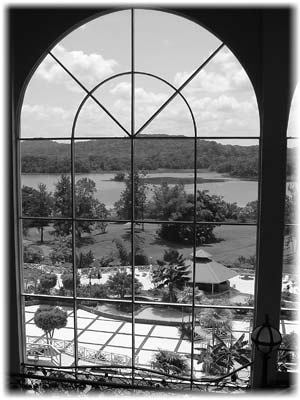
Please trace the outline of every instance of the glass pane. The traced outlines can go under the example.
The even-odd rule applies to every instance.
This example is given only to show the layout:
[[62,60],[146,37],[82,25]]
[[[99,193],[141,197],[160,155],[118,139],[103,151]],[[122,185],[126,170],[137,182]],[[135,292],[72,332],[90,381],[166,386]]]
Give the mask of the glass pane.
[[[117,77],[107,82],[98,88],[93,94],[93,95],[120,124],[126,129],[129,135],[131,132],[131,75]],[[102,115],[98,125],[98,136],[120,136],[125,134],[113,121],[107,121],[107,126],[103,124],[105,121]],[[99,128],[101,123],[101,129]]]
[[197,238],[199,241],[197,245],[195,262],[196,278],[196,287],[204,292],[205,297],[204,301],[199,300],[199,304],[208,304],[253,306],[253,300],[255,283],[256,251],[256,226],[238,226],[226,225],[220,226],[197,224]]
[[257,219],[258,187],[258,168],[259,144],[257,140],[220,140],[216,141],[206,140],[199,140],[197,148],[197,219],[203,221],[225,221],[255,223]]
[[[193,237],[193,227],[190,225],[176,224],[152,224],[142,223],[135,225],[134,240],[135,262],[135,277],[140,285],[137,292],[139,296],[152,301],[158,301],[179,303],[186,302],[186,298],[190,297],[190,291],[187,287],[190,282],[190,266],[185,264],[192,250],[192,244],[187,239],[180,243],[179,239],[183,236]],[[181,292],[186,289],[186,297]]]
[[[279,329],[282,336],[282,342],[280,348],[277,352],[278,362],[277,366],[279,371],[284,372],[297,372],[298,358],[298,333],[297,312],[287,311],[282,310],[281,313],[280,329]],[[288,304],[282,304],[287,308],[288,308]]]
[[[195,331],[196,335],[194,345],[194,371],[196,379],[222,376],[246,364],[251,361],[251,349],[252,313],[246,316],[241,316],[231,309],[217,308],[197,308],[195,312]],[[237,377],[239,380],[246,381],[250,378],[250,366],[238,372]],[[235,345],[234,351],[229,349]],[[222,356],[226,353],[226,361]]]
[[141,74],[135,74],[135,100],[135,131],[138,131],[141,126],[154,114],[173,93],[175,91],[165,83],[154,77],[149,76]]
[[20,134],[21,138],[28,138],[51,137],[55,138],[64,137],[70,137],[72,128],[73,120],[78,107],[86,93],[80,87],[67,73],[51,56],[47,55],[36,70],[28,84],[25,94],[21,112],[21,117]]
[[21,174],[22,196],[22,216],[45,217],[55,216],[64,217],[71,217],[71,180],[70,176],[71,168],[71,149],[70,142],[52,141],[29,141],[21,142]]
[[165,12],[150,10],[135,10],[135,55],[136,53],[135,68],[138,71],[150,72],[164,78],[173,84],[179,74],[185,71],[189,71],[193,72],[218,46],[220,42],[216,37],[199,25],[191,21],[173,14]]
[[135,140],[135,152],[136,190],[138,194],[136,201],[135,218],[138,219],[190,221],[193,221],[194,199],[194,154],[195,144],[193,139],[186,139],[140,138]]
[[[190,105],[194,113],[198,129],[198,137],[205,136],[259,136],[260,132],[259,127],[259,116],[255,93],[249,78],[237,59],[227,47],[223,47],[215,56],[189,83],[182,91]],[[191,74],[183,71],[177,75],[178,84],[182,84]]]
[[114,303],[98,303],[89,302],[88,306],[83,300],[78,303],[77,316],[77,330],[78,352],[79,365],[110,365],[131,366],[132,362],[132,317],[130,312],[126,317],[119,318],[117,306],[121,307],[121,302],[118,306]]
[[[295,356],[296,356],[295,351],[297,348],[297,328],[296,326],[298,318],[297,314],[299,295],[299,278],[297,258],[297,233],[298,227],[289,225],[290,226],[285,226],[285,239],[283,251],[283,269],[282,282],[281,305],[281,317],[280,330],[283,337],[283,341],[281,345],[281,349],[287,349],[278,352],[278,358],[279,368],[295,369],[295,365],[289,365],[296,361]],[[286,351],[289,349],[293,351]]]
[[[126,133],[101,107],[102,103],[100,102],[101,105],[91,98],[87,98],[87,99],[80,110],[79,113],[74,130],[75,137],[82,138],[105,137],[125,137],[129,136]],[[130,116],[130,114],[126,114],[126,118]],[[106,109],[111,113],[112,115],[111,110]]]
[[129,140],[121,139],[100,139],[102,140],[77,141],[75,145],[75,162],[76,182],[75,186],[76,198],[76,216],[80,218],[103,219],[129,219],[130,202],[131,195],[128,186],[130,182],[129,174],[131,162],[130,158],[131,150],[131,144]]
[[191,333],[188,327],[188,322],[183,322],[191,319],[191,311],[187,308],[176,306],[169,307],[163,306],[141,305],[141,309],[137,312],[135,322],[135,344],[136,366],[143,368],[149,368],[159,373],[165,373],[173,375],[186,376],[191,377]]
[[297,181],[298,171],[298,163],[299,143],[299,139],[289,139],[288,137],[287,142],[287,181]]
[[34,299],[33,297],[25,297],[25,317],[26,357],[26,361],[37,365],[41,365],[57,367],[64,366],[71,366],[74,362],[74,316],[73,309],[70,302],[66,303],[60,299],[49,303],[49,299],[41,300]]
[[73,31],[62,40],[51,51],[87,89],[91,90],[100,82],[108,77],[117,73],[130,70],[130,54],[131,38],[130,34],[131,20],[130,10],[124,10],[107,14],[86,23]]
[[298,211],[298,178],[299,174],[298,167],[299,143],[299,139],[287,139],[287,159],[286,180],[287,178],[286,187],[286,191],[285,214],[285,224],[296,224],[297,222],[298,214],[297,209]]
[[[216,226],[202,224],[197,226],[197,238],[206,239],[207,243],[199,243],[196,250],[195,267],[195,304],[237,305],[248,307],[253,306],[256,240],[256,228],[252,226]],[[142,223],[135,226],[135,276],[142,285],[140,289],[140,295],[154,301],[192,303],[193,292],[192,288],[193,260],[193,226],[188,224],[152,224]]]
[[[73,296],[73,270],[72,247],[72,235],[71,237],[72,226],[70,221],[56,220],[38,220],[26,219],[22,221],[23,243],[23,275],[24,291],[28,293],[67,296]],[[64,228],[64,234],[62,234],[62,228]]]
[[298,289],[298,279],[297,256],[298,250],[297,246],[298,222],[298,171],[297,167],[298,155],[298,139],[287,139],[287,180],[286,187],[285,210],[285,217],[284,240],[283,259],[282,306],[287,308],[291,307],[292,309],[295,305],[289,301],[297,301]]
[[121,224],[98,222],[92,224],[87,221],[81,221],[76,223],[76,255],[77,269],[79,277],[77,292],[77,297],[97,298],[130,299],[132,291],[131,264],[131,223]]
[[194,137],[196,132],[191,113],[187,105],[181,96],[177,95],[164,108],[138,135],[167,136],[182,137],[180,136]]
[[294,225],[285,225],[284,232],[284,238],[283,261],[283,272],[287,274],[298,274],[297,267],[297,238],[298,226]]
[[288,125],[287,132],[287,136],[290,137],[299,137],[299,121],[298,117],[299,113],[300,99],[299,95],[300,93],[300,86],[298,83],[294,92],[290,109]]

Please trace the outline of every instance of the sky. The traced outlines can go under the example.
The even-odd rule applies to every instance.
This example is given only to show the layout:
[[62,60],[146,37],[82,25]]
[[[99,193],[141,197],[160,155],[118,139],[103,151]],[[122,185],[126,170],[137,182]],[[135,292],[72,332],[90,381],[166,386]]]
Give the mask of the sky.
[[[77,28],[54,46],[50,51],[82,84],[89,91],[93,90],[94,99],[86,98],[78,115],[74,129],[75,137],[98,137],[123,136],[131,132],[131,78],[129,74],[111,79],[97,87],[104,80],[116,74],[125,73],[131,71],[131,14],[129,10],[123,10],[99,17]],[[135,74],[134,134],[174,92],[172,85],[178,88],[220,45],[221,41],[202,27],[187,19],[161,11],[139,9],[135,11],[135,38],[134,42],[135,56]],[[225,45],[217,54],[181,92],[191,108],[196,121],[197,137],[228,136],[259,136],[259,118],[255,94],[249,79],[239,62]],[[25,94],[21,115],[21,137],[70,137],[75,116],[79,106],[86,97],[86,93],[51,56],[47,55],[34,73],[29,83]],[[191,114],[188,107],[182,97],[176,96],[152,122],[143,130],[143,134],[160,134],[194,136],[195,132]],[[116,124],[99,105],[99,102],[118,121],[121,127]],[[289,132],[295,132],[295,122],[290,122]],[[143,75],[142,72],[156,75],[156,77]],[[167,81],[170,85],[160,81],[157,77]],[[245,140],[245,145],[254,142]]]

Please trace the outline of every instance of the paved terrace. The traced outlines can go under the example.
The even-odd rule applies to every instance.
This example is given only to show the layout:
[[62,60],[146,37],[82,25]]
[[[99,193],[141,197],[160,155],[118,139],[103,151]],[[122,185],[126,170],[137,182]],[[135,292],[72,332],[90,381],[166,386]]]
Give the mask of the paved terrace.
[[[79,309],[77,312],[77,334],[79,350],[80,354],[89,354],[99,352],[108,355],[112,355],[112,361],[118,361],[118,358],[130,360],[132,356],[132,339],[131,337],[132,327],[131,323],[114,319],[107,318]],[[176,326],[168,326],[164,325],[135,323],[135,349],[136,365],[142,367],[149,367],[153,358],[154,353],[159,349],[174,351],[183,355],[189,355],[191,352],[191,342],[182,338]],[[73,350],[74,348],[74,313],[69,308],[68,313],[68,322],[66,327],[55,331],[53,340],[59,342],[63,349],[61,356],[61,364],[65,366],[71,366],[74,362]],[[38,306],[26,306],[26,331],[27,341],[34,343],[41,343],[45,338],[45,333],[34,324],[34,314]],[[233,330],[238,332],[233,333],[236,338],[241,335],[241,331],[245,331],[249,330],[249,322],[237,321],[233,321]],[[83,365],[87,364],[90,365],[94,363],[83,356],[79,364]],[[198,377],[201,377],[200,366],[195,361],[194,366]],[[196,347],[200,346],[200,342],[198,342]],[[61,341],[66,341],[63,345]]]

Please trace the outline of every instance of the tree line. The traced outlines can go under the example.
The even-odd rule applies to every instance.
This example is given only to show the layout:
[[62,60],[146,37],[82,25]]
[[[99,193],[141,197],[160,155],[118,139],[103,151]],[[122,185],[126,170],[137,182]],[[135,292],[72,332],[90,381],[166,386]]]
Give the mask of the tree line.
[[[218,143],[212,140],[198,140],[197,147],[197,169],[207,169],[237,177],[249,179],[258,179],[258,146],[244,146]],[[136,140],[134,154],[136,167],[141,170],[172,169],[194,169],[194,139],[173,137],[164,141],[164,135],[157,135],[149,139],[142,136],[142,140]],[[99,140],[88,140],[75,143],[75,173],[92,173],[107,171],[120,171],[129,170],[131,153],[129,140],[121,139],[103,139]],[[21,159],[22,173],[70,173],[71,167],[70,144],[51,141],[40,141],[21,142]],[[288,176],[292,176],[295,169],[296,155],[295,149],[288,149],[288,159],[287,170]]]
[[[258,146],[223,145],[214,141],[199,140],[197,146],[197,169],[205,169],[225,173],[231,176],[257,180],[258,172]],[[194,140],[178,138],[163,140],[163,136],[149,139],[143,137],[141,140],[136,140],[134,154],[136,167],[141,170],[172,169],[194,169]],[[122,139],[104,139],[75,142],[75,155],[74,164],[76,173],[94,173],[106,171],[122,171],[130,169],[130,160],[131,154],[129,141]],[[70,144],[48,141],[34,141],[21,143],[21,163],[22,173],[70,173],[71,167]],[[288,170],[290,173],[294,157],[290,154],[288,164]]]

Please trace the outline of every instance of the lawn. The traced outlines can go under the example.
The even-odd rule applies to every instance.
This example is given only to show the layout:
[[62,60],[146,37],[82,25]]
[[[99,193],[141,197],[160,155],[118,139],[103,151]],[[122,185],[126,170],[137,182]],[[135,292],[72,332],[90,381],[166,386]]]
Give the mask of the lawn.
[[[215,234],[218,240],[216,243],[200,246],[206,251],[210,253],[215,260],[227,264],[231,264],[241,256],[248,257],[255,254],[256,240],[256,226],[221,226],[215,228]],[[107,228],[107,232],[103,234],[97,229],[90,234],[83,234],[81,242],[76,244],[78,251],[85,253],[92,249],[95,258],[98,259],[116,252],[116,247],[113,241],[116,239],[122,239],[129,250],[130,248],[130,224],[110,223]],[[161,259],[165,250],[169,248],[177,249],[186,258],[190,257],[192,250],[192,246],[183,244],[175,244],[159,238],[156,233],[159,226],[158,224],[145,224],[143,232],[140,226],[137,229],[137,234],[141,241],[141,247],[152,263],[155,263],[157,259]],[[44,239],[44,244],[40,246],[45,256],[48,254],[55,240],[51,226],[45,228]],[[24,242],[38,244],[40,237],[37,229],[31,228]]]
[[[213,259],[226,265],[229,266],[241,256],[248,257],[255,255],[256,249],[256,226],[247,226],[239,225],[233,226],[223,225],[215,228],[214,232],[217,239],[216,243],[206,244],[201,246],[205,251],[211,254]],[[109,223],[107,229],[106,233],[102,234],[100,230],[96,230],[89,234],[82,234],[82,240],[77,245],[77,251],[85,253],[92,249],[95,259],[112,254],[116,254],[116,247],[114,243],[114,239],[122,239],[130,252],[130,237],[131,231],[129,223]],[[176,244],[162,240],[156,234],[159,224],[144,223],[144,231],[141,225],[138,225],[136,231],[137,235],[141,240],[141,247],[143,251],[148,257],[151,263],[155,263],[157,259],[162,259],[164,251],[170,248],[177,249],[186,258],[190,257],[192,250],[192,246],[181,244]],[[46,258],[56,240],[54,234],[52,226],[50,225],[44,228],[44,243],[40,245],[40,234],[36,228],[29,229],[27,236],[23,239],[24,244],[31,244],[38,245]],[[284,248],[283,267],[283,273],[295,273],[296,267],[295,252],[291,245]]]

